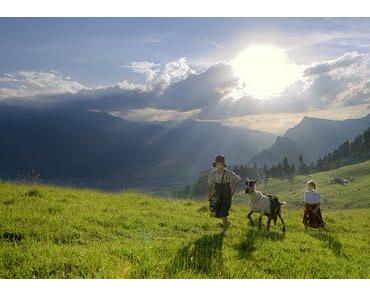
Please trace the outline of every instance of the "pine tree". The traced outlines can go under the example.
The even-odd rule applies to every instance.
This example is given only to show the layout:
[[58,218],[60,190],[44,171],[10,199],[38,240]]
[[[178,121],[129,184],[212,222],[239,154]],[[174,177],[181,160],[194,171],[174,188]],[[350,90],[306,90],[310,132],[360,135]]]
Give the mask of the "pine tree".
[[266,164],[263,165],[264,182],[264,189],[266,192],[267,188],[269,175],[268,169]]
[[291,164],[289,171],[289,173],[288,178],[291,183],[293,183],[295,174],[296,171],[295,166],[294,164]]
[[258,169],[256,161],[254,161],[253,166],[253,176],[256,177],[257,177],[258,173]]
[[303,156],[300,154],[298,158],[299,164],[299,171],[300,173],[304,173],[305,169],[305,166]]
[[282,165],[283,176],[285,176],[289,178],[290,172],[290,167],[289,162],[287,156],[285,156],[283,160],[283,167]]

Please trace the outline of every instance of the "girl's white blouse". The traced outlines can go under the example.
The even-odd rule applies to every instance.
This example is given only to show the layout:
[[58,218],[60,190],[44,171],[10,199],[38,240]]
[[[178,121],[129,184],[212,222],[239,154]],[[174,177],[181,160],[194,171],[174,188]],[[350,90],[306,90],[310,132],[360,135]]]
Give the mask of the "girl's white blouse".
[[314,204],[321,203],[321,198],[320,194],[316,191],[306,191],[304,194],[304,203],[310,204]]

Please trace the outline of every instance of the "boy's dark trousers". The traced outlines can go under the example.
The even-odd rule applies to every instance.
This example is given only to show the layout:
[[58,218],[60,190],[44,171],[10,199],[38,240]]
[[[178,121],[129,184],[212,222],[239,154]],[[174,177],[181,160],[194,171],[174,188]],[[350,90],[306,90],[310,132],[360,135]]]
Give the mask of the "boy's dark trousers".
[[215,217],[219,218],[222,217],[226,217],[229,215],[229,211],[231,206],[231,188],[230,183],[216,183],[215,186],[215,192],[212,197],[209,204],[210,211],[214,213]]

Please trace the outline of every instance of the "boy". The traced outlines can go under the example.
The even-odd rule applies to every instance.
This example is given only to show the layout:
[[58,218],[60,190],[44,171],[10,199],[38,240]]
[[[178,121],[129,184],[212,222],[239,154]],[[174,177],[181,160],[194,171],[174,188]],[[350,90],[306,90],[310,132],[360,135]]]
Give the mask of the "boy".
[[208,199],[210,202],[210,209],[214,214],[215,218],[221,218],[222,221],[221,226],[224,227],[228,227],[230,224],[228,218],[233,196],[236,189],[241,180],[241,178],[233,172],[226,168],[225,157],[222,155],[218,155],[213,163],[214,168],[210,173],[208,180],[209,190],[208,195]]

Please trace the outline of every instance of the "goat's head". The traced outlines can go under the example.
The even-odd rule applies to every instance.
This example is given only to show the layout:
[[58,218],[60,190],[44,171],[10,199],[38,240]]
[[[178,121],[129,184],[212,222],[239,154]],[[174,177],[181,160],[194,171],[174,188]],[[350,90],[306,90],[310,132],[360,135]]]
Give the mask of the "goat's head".
[[245,184],[246,185],[245,189],[245,193],[252,193],[256,190],[256,186],[257,180],[247,180]]

